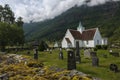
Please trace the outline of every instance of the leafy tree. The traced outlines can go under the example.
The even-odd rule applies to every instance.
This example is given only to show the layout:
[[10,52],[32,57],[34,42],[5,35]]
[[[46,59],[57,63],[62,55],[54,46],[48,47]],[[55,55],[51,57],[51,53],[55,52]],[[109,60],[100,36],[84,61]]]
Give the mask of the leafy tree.
[[0,4],[0,48],[3,52],[5,50],[5,46],[8,45],[12,45],[23,44],[24,42],[24,32],[22,27],[23,25],[22,17],[19,17],[16,23],[15,21],[14,14],[10,8],[8,4],[6,4],[3,8]]
[[39,51],[42,51],[47,50],[48,46],[44,41],[41,41],[39,47]]

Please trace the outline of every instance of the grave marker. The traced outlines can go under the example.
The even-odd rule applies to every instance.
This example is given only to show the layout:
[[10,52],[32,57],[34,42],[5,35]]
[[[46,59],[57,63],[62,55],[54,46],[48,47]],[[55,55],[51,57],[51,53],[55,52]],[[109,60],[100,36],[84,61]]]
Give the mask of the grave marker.
[[80,63],[81,62],[80,53],[79,42],[77,40],[76,45],[76,57],[75,55],[76,59],[76,62]]
[[68,50],[68,55],[67,66],[68,70],[72,70],[77,68],[76,67],[75,55],[73,51],[74,50]]
[[36,49],[34,49],[34,59],[38,60],[38,50]]

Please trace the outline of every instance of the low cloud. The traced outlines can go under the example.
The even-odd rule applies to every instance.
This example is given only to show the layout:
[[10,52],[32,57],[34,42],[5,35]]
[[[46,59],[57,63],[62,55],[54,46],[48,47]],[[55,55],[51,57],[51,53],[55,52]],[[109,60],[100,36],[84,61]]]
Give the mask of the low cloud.
[[[34,21],[35,22],[42,21],[46,19],[50,19],[54,18],[54,17],[59,15],[72,7],[76,5],[81,6],[79,5],[85,4],[85,0],[0,0],[0,5],[9,4],[12,9],[14,12],[16,17],[20,17],[19,16],[23,17],[24,22]],[[107,1],[109,0],[93,0],[87,5],[94,6],[92,5],[102,4],[106,2]]]

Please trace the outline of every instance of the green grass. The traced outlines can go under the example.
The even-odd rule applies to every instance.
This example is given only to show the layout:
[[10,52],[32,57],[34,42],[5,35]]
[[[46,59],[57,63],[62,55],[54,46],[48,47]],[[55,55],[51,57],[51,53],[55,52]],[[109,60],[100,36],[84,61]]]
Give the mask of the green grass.
[[[99,67],[94,67],[93,68],[91,59],[88,59],[84,58],[83,54],[83,50],[81,50],[81,61],[83,61],[79,64],[77,64],[77,70],[78,70],[87,74],[91,74],[89,75],[100,78],[103,80],[119,80],[120,78],[120,72],[116,73],[113,72],[109,70],[109,65],[112,63],[114,63],[118,65],[120,71],[120,57],[114,57],[108,54],[110,53],[106,50],[99,50],[98,49],[97,54],[99,58]],[[42,61],[43,62],[45,66],[56,66],[58,67],[67,69],[67,53],[64,49],[63,52],[64,56],[64,60],[59,60],[58,56],[59,52],[57,49],[55,50],[53,50],[51,55],[49,52],[39,52],[39,61]],[[23,54],[27,55],[26,53],[28,52],[25,51],[21,51],[23,52],[18,52],[18,54]],[[107,58],[105,58],[104,59],[103,54],[106,54],[107,56]],[[33,54],[33,51],[30,52],[32,53],[28,56],[31,56],[32,58]],[[117,51],[119,51],[118,49]]]

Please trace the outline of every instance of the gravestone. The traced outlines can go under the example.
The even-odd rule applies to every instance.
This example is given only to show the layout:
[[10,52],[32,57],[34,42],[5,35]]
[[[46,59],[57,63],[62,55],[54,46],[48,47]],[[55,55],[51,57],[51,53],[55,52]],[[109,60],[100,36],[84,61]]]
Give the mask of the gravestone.
[[110,64],[110,66],[109,66],[111,71],[118,72],[118,66],[115,64]]
[[99,66],[99,58],[97,57],[92,57],[92,66],[97,66],[95,67]]
[[79,63],[81,62],[80,53],[79,42],[77,40],[76,45],[76,54],[75,59],[76,57],[76,62]]
[[84,49],[84,57],[86,58],[90,58],[91,56],[90,51],[86,49],[85,51]]
[[76,64],[75,55],[73,51],[74,50],[68,50],[68,56],[67,65],[67,69],[70,70],[76,69]]
[[97,56],[96,52],[90,52],[90,53],[92,60],[92,66],[97,66],[95,67],[99,66],[99,58]]
[[38,60],[38,50],[36,49],[34,49],[34,59]]
[[59,59],[63,60],[63,53],[61,48],[60,47]]

